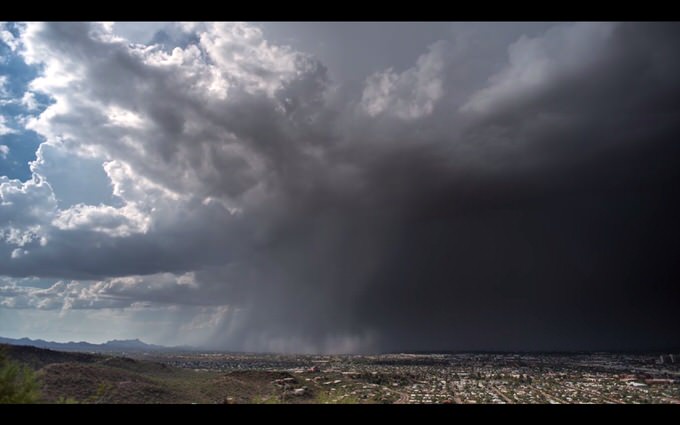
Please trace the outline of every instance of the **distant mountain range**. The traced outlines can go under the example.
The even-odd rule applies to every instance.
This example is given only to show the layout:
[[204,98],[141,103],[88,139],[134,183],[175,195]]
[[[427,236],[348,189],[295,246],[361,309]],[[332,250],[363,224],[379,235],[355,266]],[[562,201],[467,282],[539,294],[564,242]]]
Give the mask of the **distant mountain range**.
[[138,339],[128,340],[113,340],[100,344],[95,344],[83,341],[79,342],[68,342],[64,343],[47,341],[39,339],[35,340],[27,338],[16,339],[0,337],[0,344],[31,346],[48,349],[64,351],[95,352],[137,352],[164,351],[182,349],[187,350],[189,347],[167,347],[145,343]]

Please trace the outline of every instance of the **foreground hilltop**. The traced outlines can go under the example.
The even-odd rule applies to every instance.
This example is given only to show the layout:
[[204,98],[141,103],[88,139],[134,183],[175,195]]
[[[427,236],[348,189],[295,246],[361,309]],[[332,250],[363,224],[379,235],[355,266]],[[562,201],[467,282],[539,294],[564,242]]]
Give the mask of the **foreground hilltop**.
[[[283,385],[301,387],[300,379],[285,371],[261,371],[255,370],[226,372],[188,369],[170,366],[163,363],[103,354],[55,351],[36,347],[0,344],[0,349],[12,360],[34,370],[40,387],[40,402],[49,403],[62,402],[97,403],[256,403],[277,401]],[[303,393],[298,392],[293,399],[284,401],[293,403],[314,401],[315,391],[307,387]]]
[[680,356],[676,353],[657,354],[593,353],[504,353],[415,354],[411,353],[370,355],[304,355],[177,352],[131,353],[123,357],[105,353],[78,353],[19,346],[0,346],[12,359],[34,369],[40,384],[42,402],[117,403],[413,403],[420,404],[453,403],[469,404],[484,403],[504,404],[509,403],[680,403]]

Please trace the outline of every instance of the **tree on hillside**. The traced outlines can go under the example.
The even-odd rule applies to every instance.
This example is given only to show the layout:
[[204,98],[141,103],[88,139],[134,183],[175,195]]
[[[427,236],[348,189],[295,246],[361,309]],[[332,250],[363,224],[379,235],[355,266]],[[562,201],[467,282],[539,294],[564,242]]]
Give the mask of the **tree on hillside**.
[[35,403],[39,396],[37,383],[33,371],[10,360],[2,350],[0,350],[0,404],[15,403]]

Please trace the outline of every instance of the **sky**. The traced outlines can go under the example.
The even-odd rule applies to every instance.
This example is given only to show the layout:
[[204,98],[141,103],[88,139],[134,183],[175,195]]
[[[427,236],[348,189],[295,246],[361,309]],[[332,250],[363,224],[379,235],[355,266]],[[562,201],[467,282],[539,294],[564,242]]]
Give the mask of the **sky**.
[[99,342],[136,337],[150,343],[229,350],[298,353],[356,353],[400,351],[660,350],[680,343],[680,269],[678,265],[680,152],[680,23],[470,23],[295,23],[32,22],[0,24],[0,336]]

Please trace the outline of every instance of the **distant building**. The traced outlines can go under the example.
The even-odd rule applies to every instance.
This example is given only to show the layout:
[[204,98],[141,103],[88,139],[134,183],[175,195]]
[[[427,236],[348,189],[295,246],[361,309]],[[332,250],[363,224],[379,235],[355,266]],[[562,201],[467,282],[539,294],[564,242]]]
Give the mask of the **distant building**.
[[643,387],[647,386],[647,384],[638,382],[627,382],[628,387],[629,386],[638,387]]

